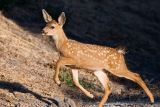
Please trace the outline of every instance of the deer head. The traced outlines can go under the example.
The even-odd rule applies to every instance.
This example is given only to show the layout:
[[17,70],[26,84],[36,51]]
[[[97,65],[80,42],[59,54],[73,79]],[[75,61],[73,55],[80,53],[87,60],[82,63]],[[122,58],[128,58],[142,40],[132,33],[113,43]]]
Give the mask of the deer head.
[[42,33],[43,37],[44,35],[47,36],[53,36],[54,40],[55,38],[59,38],[58,37],[61,33],[62,31],[63,33],[63,24],[64,26],[66,19],[65,14],[63,11],[58,18],[58,23],[56,20],[52,19],[52,18],[43,8],[42,11],[43,17],[46,23],[48,23],[45,25],[47,26],[43,28]]

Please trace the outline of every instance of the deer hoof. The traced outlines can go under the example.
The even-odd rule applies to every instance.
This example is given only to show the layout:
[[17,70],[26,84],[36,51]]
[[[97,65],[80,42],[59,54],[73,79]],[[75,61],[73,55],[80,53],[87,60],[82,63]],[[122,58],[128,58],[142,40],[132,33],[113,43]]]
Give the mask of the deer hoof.
[[61,84],[60,80],[59,79],[55,79],[56,84],[60,86]]
[[150,99],[152,105],[153,103],[154,105],[154,99],[153,94]]
[[87,96],[91,98],[94,98],[94,95],[89,93]]

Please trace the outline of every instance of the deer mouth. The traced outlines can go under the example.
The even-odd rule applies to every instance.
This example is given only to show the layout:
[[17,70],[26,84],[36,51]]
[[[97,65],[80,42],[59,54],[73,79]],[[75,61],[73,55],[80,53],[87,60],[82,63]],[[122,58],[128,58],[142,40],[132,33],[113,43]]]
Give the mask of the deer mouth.
[[48,34],[47,33],[47,31],[46,33],[43,29],[42,32],[41,32],[43,36]]
[[47,33],[42,33],[42,36],[45,36],[46,34]]

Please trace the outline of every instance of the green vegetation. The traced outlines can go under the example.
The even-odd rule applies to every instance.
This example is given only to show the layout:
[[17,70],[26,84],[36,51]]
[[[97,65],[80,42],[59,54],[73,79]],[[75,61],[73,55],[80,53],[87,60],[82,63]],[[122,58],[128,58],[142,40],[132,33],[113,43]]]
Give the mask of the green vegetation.
[[[64,70],[60,72],[60,81],[64,83],[70,87],[75,88],[75,86],[72,79],[72,75],[70,71],[68,70],[70,69],[61,69]],[[94,89],[96,88],[95,84],[88,82],[90,81],[84,80],[79,80],[80,84],[85,88]]]
[[72,76],[71,72],[68,72],[70,71],[66,69],[62,69],[64,70],[60,72],[60,81],[64,83],[73,88],[74,88],[74,84],[72,80]]

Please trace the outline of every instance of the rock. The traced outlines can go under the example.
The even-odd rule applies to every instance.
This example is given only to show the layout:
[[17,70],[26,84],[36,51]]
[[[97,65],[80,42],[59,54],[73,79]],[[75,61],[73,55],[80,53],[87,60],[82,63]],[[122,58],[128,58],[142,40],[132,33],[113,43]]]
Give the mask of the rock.
[[49,107],[58,107],[56,104],[52,103]]
[[72,99],[65,97],[64,102],[70,106],[68,107],[77,107],[75,103]]

